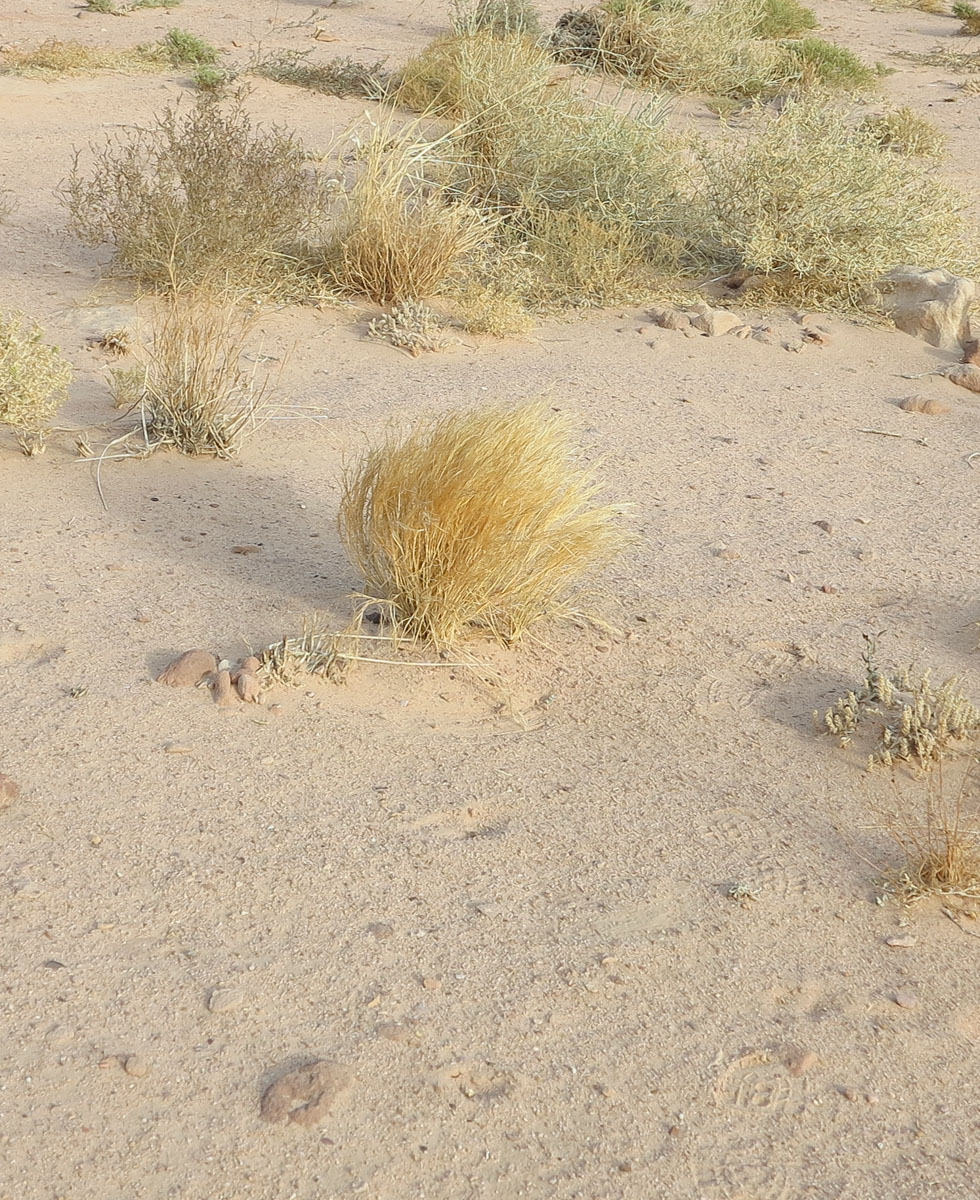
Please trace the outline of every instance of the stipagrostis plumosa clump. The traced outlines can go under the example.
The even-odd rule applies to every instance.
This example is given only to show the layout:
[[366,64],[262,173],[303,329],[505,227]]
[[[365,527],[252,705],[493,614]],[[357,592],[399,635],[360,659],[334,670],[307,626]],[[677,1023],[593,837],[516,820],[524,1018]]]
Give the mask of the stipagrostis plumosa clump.
[[511,644],[543,618],[582,615],[574,599],[584,579],[616,556],[629,538],[621,523],[622,508],[595,503],[601,487],[591,469],[575,461],[569,418],[540,403],[516,408],[493,407],[475,412],[454,412],[419,424],[405,438],[390,434],[347,472],[339,516],[340,533],[349,556],[364,578],[364,603],[377,603],[397,633],[448,648],[477,631]]

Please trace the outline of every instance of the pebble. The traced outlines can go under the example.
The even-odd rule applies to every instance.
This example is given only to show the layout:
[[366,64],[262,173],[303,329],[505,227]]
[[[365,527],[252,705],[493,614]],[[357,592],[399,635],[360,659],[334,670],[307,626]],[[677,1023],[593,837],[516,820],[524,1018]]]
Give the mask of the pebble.
[[820,591],[825,594],[837,595],[840,592],[837,586],[828,584],[821,585]]
[[218,672],[212,685],[212,693],[214,702],[217,707],[224,709],[235,708],[240,703],[240,699],[231,682],[230,672],[226,669]]
[[894,1003],[898,1006],[904,1009],[912,1009],[916,1008],[918,1004],[918,1000],[916,996],[908,991],[901,990],[894,993],[892,997]]
[[146,1078],[150,1073],[150,1065],[147,1059],[141,1055],[136,1054],[126,1056],[122,1063],[125,1073],[135,1078]]
[[211,991],[207,1004],[209,1011],[214,1012],[223,1012],[230,1011],[240,1006],[244,998],[240,990],[233,988],[216,988]]
[[927,398],[920,395],[913,395],[903,399],[898,406],[902,411],[912,413],[919,413],[927,415],[945,415],[951,411],[951,406],[938,398],[932,397]]
[[379,940],[386,940],[392,937],[394,933],[393,926],[387,923],[377,922],[373,922],[367,926],[365,932]]
[[885,945],[891,947],[911,947],[917,944],[917,936],[910,933],[894,935],[885,938]]
[[726,548],[716,551],[716,556],[722,560],[733,561],[741,559],[741,554],[736,550],[729,548]]
[[821,529],[828,534],[833,534],[834,529],[830,522],[825,520],[818,520],[814,522],[815,526]]
[[254,544],[243,544],[232,547],[232,553],[240,555],[247,555],[257,553],[261,551],[261,546]]
[[819,1064],[819,1056],[813,1051],[799,1051],[791,1054],[786,1062],[787,1071],[791,1076],[800,1077]]
[[192,748],[181,744],[172,743],[164,746],[164,753],[174,755],[192,754]]
[[424,977],[422,980],[422,985],[426,990],[437,991],[442,989],[443,982],[440,978],[432,977]]
[[9,806],[20,794],[20,788],[16,781],[6,774],[0,773],[0,810]]

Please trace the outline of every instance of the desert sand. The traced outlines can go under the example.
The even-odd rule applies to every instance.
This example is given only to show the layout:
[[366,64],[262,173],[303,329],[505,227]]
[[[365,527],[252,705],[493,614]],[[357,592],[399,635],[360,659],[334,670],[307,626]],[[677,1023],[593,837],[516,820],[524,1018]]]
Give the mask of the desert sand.
[[[875,812],[893,795],[888,773],[865,774],[862,755],[814,732],[811,715],[861,680],[862,634],[880,632],[883,658],[958,675],[977,698],[979,397],[927,373],[956,357],[893,330],[813,313],[827,341],[804,345],[793,313],[745,311],[746,321],[776,330],[769,340],[689,337],[653,326],[643,310],[605,311],[502,342],[465,335],[445,352],[414,358],[364,337],[370,305],[270,311],[253,350],[292,418],[267,424],[232,463],[162,454],[102,466],[76,458],[73,432],[108,428],[107,357],[86,338],[137,316],[133,290],[104,271],[110,255],[71,240],[55,193],[77,148],[152,115],[188,88],[179,75],[0,80],[0,176],[18,203],[0,234],[0,305],[29,311],[77,367],[70,399],[44,457],[29,459],[0,436],[0,768],[21,790],[1,816],[0,1197],[4,1200],[265,1200],[530,1198],[534,1200],[963,1200],[980,1192],[976,1082],[980,1058],[980,945],[968,914],[876,903],[876,875],[901,860]],[[334,526],[342,465],[392,419],[541,395],[581,418],[581,442],[629,513],[637,544],[601,579],[611,632],[557,626],[521,649],[486,651],[503,682],[483,688],[467,670],[362,664],[342,686],[317,680],[271,689],[265,705],[219,711],[204,690],[164,688],[152,680],[176,653],[199,645],[232,660],[298,629],[314,609],[341,624],[358,585]],[[68,0],[9,1],[0,37],[19,46],[54,37],[125,46],[180,23],[244,59],[259,45],[307,48],[316,23],[338,39],[326,51],[399,63],[447,27],[443,0],[336,5],[204,0],[120,19],[79,13]],[[950,20],[920,12],[817,0],[824,34],[895,68],[881,94],[929,115],[950,139],[941,171],[980,202],[980,96],[960,92],[961,77],[894,57],[954,36]],[[368,106],[254,79],[249,109],[321,147]],[[285,1071],[317,1060],[338,1064],[347,1087],[313,1127],[261,1120],[262,1093]],[[947,415],[904,413],[896,404],[913,392],[947,401]],[[704,105],[684,101],[685,119],[717,127]]]

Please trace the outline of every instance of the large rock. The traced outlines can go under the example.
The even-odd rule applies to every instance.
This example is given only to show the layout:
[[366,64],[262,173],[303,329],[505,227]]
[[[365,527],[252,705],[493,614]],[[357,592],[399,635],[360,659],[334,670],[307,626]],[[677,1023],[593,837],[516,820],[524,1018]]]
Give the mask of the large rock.
[[942,349],[958,351],[970,336],[969,308],[976,294],[976,284],[970,279],[956,276],[941,268],[929,270],[912,266],[899,266],[878,281],[877,286],[882,296],[884,308],[899,329]]

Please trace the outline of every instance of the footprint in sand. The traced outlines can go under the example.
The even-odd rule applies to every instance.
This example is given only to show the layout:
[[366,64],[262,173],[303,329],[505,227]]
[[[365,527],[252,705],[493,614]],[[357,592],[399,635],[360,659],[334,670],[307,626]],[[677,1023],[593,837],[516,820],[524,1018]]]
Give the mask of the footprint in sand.
[[714,1146],[706,1146],[700,1154],[694,1182],[696,1200],[791,1200],[790,1181],[786,1168],[773,1165],[773,1146],[765,1140],[734,1139]]
[[784,1056],[774,1049],[747,1050],[723,1068],[712,1089],[713,1100],[718,1107],[733,1109],[748,1113],[788,1116],[797,1115],[804,1106],[807,1096],[807,1081],[805,1076],[792,1074]]

